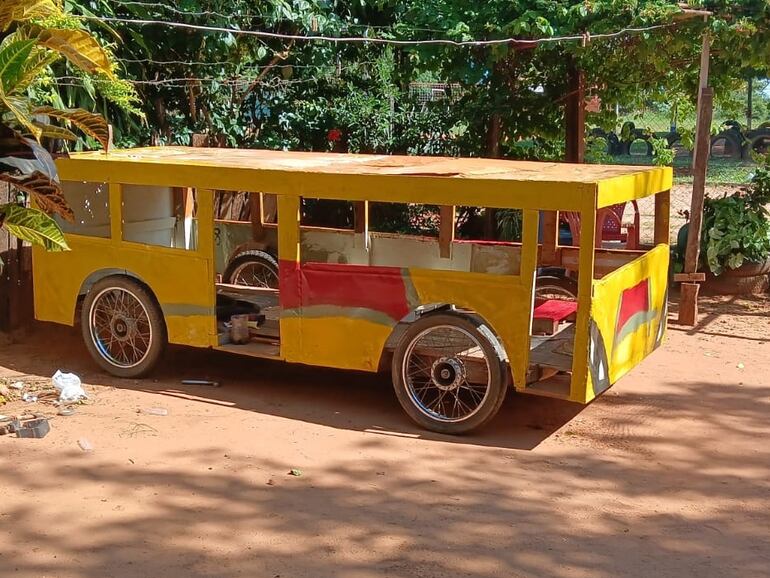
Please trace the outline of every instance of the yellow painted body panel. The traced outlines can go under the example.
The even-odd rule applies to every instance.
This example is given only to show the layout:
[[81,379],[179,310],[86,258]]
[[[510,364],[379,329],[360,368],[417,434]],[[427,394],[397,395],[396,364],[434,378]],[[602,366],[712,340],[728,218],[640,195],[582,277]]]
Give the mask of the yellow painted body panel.
[[[594,281],[591,315],[603,339],[607,357],[610,383],[614,383],[652,352],[664,335],[666,323],[666,307],[668,280],[669,245],[661,244],[642,256],[599,280]],[[623,292],[632,288],[647,279],[649,290],[649,306],[644,312],[644,319],[640,313],[640,324],[633,331],[618,335],[622,328],[618,327],[618,318]],[[595,396],[595,384],[589,384],[586,402]]]
[[214,304],[211,292],[213,275],[206,259],[183,250],[166,249],[131,243],[113,244],[107,239],[99,239],[68,235],[67,240],[72,250],[68,252],[48,253],[36,246],[33,251],[35,312],[37,319],[69,325],[73,324],[77,299],[83,283],[93,274],[101,271],[126,272],[138,278],[150,287],[163,309],[168,331],[169,341],[173,343],[207,347],[216,343],[216,329],[214,319]]
[[669,167],[658,167],[657,169],[633,174],[618,176],[599,181],[597,187],[598,202],[596,207],[600,208],[649,196],[658,192],[669,190],[673,185],[673,170]]
[[390,326],[352,317],[329,316],[320,318],[306,317],[282,317],[281,322],[281,355],[286,361],[344,369],[360,370],[373,372],[378,370],[378,365],[385,344],[392,330]]
[[[156,297],[163,311],[170,343],[207,347],[217,344],[215,313],[215,288],[213,282],[213,194],[203,192],[198,200],[199,234],[202,238],[196,251],[155,246],[123,241],[120,211],[112,209],[110,213],[111,238],[107,239],[69,234],[65,235],[72,251],[49,253],[35,246],[33,253],[35,315],[40,320],[72,325],[78,298],[85,283],[108,274],[126,274],[137,278],[146,284]],[[120,184],[112,183],[109,190],[111,208],[122,206]]]
[[[529,299],[531,289],[518,277],[430,270],[410,269],[408,277],[421,305],[450,303],[460,308],[475,311],[490,325],[489,329],[497,333],[509,355],[515,382],[523,388],[528,361],[529,341],[529,310],[519,304]],[[382,353],[395,324],[380,323],[360,318],[330,315],[316,318],[300,312],[281,317],[281,354],[288,361],[346,369],[377,371]]]

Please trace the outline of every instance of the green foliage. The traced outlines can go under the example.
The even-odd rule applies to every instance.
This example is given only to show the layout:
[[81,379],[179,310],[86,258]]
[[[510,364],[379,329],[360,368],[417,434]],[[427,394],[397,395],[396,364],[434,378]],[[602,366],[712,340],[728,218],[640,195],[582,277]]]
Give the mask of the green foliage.
[[523,214],[521,210],[515,209],[503,209],[496,212],[499,237],[500,240],[511,241],[521,241],[522,235]]
[[720,274],[725,268],[736,269],[746,262],[761,263],[770,257],[770,215],[766,207],[770,201],[770,164],[766,162],[764,166],[758,168],[749,186],[733,194],[716,199],[706,199],[704,209],[702,251],[709,269],[716,275]]
[[591,136],[586,139],[585,161],[590,164],[609,164],[613,162],[613,158],[608,152],[608,143],[606,138],[597,136]]
[[[617,122],[616,106],[665,108],[667,120],[692,113],[698,79],[698,57],[703,21],[697,19],[652,32],[587,42],[569,41],[524,48],[510,44],[469,48],[434,46],[392,48],[363,44],[306,43],[190,31],[171,33],[166,27],[121,25],[98,32],[110,41],[121,40],[111,48],[137,85],[142,101],[131,103],[93,80],[59,91],[67,107],[94,107],[110,113],[120,145],[155,143],[189,143],[192,132],[209,134],[213,142],[229,146],[390,152],[557,160],[564,154],[564,102],[570,61],[584,70],[589,94],[601,98],[602,110],[589,114],[589,123],[613,129]],[[456,40],[543,37],[617,31],[624,27],[671,23],[680,9],[676,0],[593,0],[490,1],[472,5],[454,0],[300,1],[203,0],[115,3],[104,0],[70,1],[82,14],[182,21],[196,24],[302,34],[376,35],[400,39],[452,38]],[[768,8],[760,2],[734,3],[708,0],[701,3],[716,11],[710,22],[713,36],[712,80],[720,100],[730,103],[737,85],[748,73],[759,74],[768,69]],[[460,88],[445,103],[415,103],[409,94],[408,83],[417,80],[449,83]],[[98,88],[125,109],[137,106],[147,115],[146,127],[95,96]],[[330,130],[339,130],[344,137],[331,146],[327,137]],[[597,143],[591,154],[592,161],[604,160]],[[659,162],[671,163],[663,150]]]
[[653,151],[653,157],[654,161],[657,166],[672,166],[675,158],[675,150],[670,147],[667,140],[663,138],[651,137],[650,141]]
[[108,50],[83,26],[81,21],[65,11],[58,0],[6,0],[0,8],[0,138],[0,181],[10,183],[19,193],[19,202],[0,206],[0,222],[12,235],[52,251],[68,250],[64,235],[56,222],[41,210],[24,206],[29,196],[44,210],[70,220],[74,217],[63,196],[53,160],[42,144],[43,139],[76,140],[76,135],[66,127],[52,125],[42,121],[54,118],[66,122],[99,141],[106,149],[109,143],[108,125],[103,117],[83,110],[62,110],[49,106],[37,106],[55,100],[53,92],[49,92],[49,99],[37,99],[45,90],[51,90],[52,67],[58,60],[65,66],[78,71],[82,78],[102,83],[106,86],[120,86],[113,99],[127,103],[136,98],[132,88],[116,79],[114,63]]
[[0,206],[0,218],[4,227],[14,236],[30,243],[43,246],[47,251],[66,251],[70,249],[58,224],[49,216],[37,209],[24,207],[12,203]]

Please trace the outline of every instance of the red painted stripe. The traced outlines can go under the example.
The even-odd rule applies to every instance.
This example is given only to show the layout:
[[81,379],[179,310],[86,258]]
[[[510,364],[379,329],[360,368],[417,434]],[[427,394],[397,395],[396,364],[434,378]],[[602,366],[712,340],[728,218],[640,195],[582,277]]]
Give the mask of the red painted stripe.
[[280,261],[281,292],[281,305],[285,308],[295,308],[303,306],[329,305],[370,309],[384,313],[395,320],[399,320],[409,312],[404,281],[401,268],[338,264],[312,263],[304,264],[300,269],[294,262]]
[[649,311],[649,280],[645,279],[635,286],[625,290],[622,294],[619,308],[619,312],[616,330],[616,334],[620,333],[623,327],[633,315],[639,312],[645,312]]
[[279,297],[281,307],[285,309],[293,309],[299,307],[301,302],[300,293],[300,285],[299,266],[296,262],[284,260],[279,260],[279,276],[280,288]]

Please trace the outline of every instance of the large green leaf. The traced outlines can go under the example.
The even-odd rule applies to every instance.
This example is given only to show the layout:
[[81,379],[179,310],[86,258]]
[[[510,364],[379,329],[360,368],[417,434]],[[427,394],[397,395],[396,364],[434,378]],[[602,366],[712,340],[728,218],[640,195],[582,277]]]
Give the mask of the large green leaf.
[[106,149],[109,147],[109,126],[107,122],[101,115],[89,112],[83,109],[58,109],[48,106],[43,106],[32,110],[33,114],[46,115],[50,117],[65,120],[70,122],[83,132],[94,138]]
[[41,136],[45,138],[56,139],[60,139],[74,141],[78,138],[73,132],[66,128],[40,122],[34,121],[35,126],[41,129],[42,133]]
[[85,30],[47,28],[41,30],[37,36],[38,43],[61,54],[71,63],[86,72],[92,74],[101,73],[109,77],[114,77],[111,63],[107,54],[97,40]]
[[37,209],[23,207],[12,203],[0,206],[0,215],[2,215],[2,223],[10,233],[18,238],[36,245],[40,245],[50,251],[68,251],[69,249],[62,230],[56,222],[42,211]]
[[5,94],[11,94],[14,90],[24,73],[28,60],[36,41],[32,39],[16,40],[3,47],[0,51],[0,83]]
[[0,31],[6,31],[12,23],[26,21],[35,18],[44,18],[61,14],[62,10],[61,3],[57,0],[3,0],[0,3]]
[[34,46],[28,59],[26,64],[22,70],[19,78],[18,78],[14,89],[16,93],[22,93],[36,80],[40,78],[45,68],[61,58],[60,54],[38,46]]

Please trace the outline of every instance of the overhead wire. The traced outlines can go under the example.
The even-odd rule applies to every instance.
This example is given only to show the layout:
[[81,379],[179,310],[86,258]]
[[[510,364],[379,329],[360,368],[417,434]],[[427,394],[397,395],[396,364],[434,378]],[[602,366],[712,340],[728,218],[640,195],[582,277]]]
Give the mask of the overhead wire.
[[[321,41],[339,43],[366,43],[401,46],[433,46],[440,45],[464,47],[479,46],[491,46],[509,44],[523,45],[529,47],[541,44],[577,41],[587,42],[591,40],[615,38],[632,34],[639,34],[676,26],[677,22],[638,27],[626,27],[617,31],[608,33],[589,33],[528,39],[512,37],[482,40],[457,40],[444,38],[424,39],[419,40],[411,39],[384,38],[379,36],[348,36],[304,35],[241,29],[162,20],[130,18],[85,16],[81,19],[144,26],[164,26],[173,28],[256,37],[260,39],[277,39],[295,41]],[[155,80],[128,80],[136,85],[143,85],[173,87],[189,87],[189,82],[207,82],[233,86],[248,85],[260,79],[243,77],[232,78],[194,77],[181,77]],[[143,2],[128,0],[115,0],[120,5],[164,9],[182,16],[208,16],[233,17],[209,10],[195,12],[180,10],[172,6],[156,2]],[[142,63],[162,65],[211,66],[225,66],[230,63],[175,60],[155,61],[150,58],[125,59],[118,59],[124,63]],[[249,70],[262,70],[287,66],[298,68],[315,68],[317,65],[303,65],[279,64],[274,66],[249,66]],[[295,84],[299,82],[314,82],[318,79],[272,79],[262,84],[278,80],[277,85]],[[76,77],[59,77],[63,80],[80,80]],[[359,67],[361,63],[355,63],[352,67]]]
[[132,24],[141,26],[154,25],[207,32],[225,33],[240,36],[298,41],[322,41],[338,43],[367,43],[400,46],[431,46],[442,45],[462,47],[473,47],[512,44],[534,46],[539,44],[616,38],[624,35],[637,34],[677,26],[676,22],[640,27],[627,27],[612,33],[590,33],[529,39],[510,37],[496,39],[480,40],[427,39],[420,40],[386,38],[375,36],[346,36],[342,37],[323,35],[302,35],[214,26],[159,20],[113,17],[80,16],[84,19],[112,23]]

